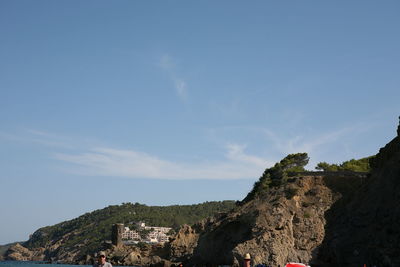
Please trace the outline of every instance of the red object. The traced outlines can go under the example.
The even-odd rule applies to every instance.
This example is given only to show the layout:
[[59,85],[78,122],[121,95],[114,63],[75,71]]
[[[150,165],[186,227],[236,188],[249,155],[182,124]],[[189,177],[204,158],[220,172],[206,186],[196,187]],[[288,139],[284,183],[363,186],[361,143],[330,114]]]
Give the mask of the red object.
[[300,263],[288,263],[284,266],[287,267],[308,267],[310,266]]

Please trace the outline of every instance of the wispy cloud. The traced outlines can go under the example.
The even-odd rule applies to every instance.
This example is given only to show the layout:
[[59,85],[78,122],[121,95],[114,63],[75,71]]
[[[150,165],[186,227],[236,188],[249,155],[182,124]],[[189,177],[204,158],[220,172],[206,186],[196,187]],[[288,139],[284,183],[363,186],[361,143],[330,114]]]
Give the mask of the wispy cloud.
[[282,152],[287,153],[292,153],[298,151],[306,151],[310,153],[319,150],[323,147],[327,145],[331,145],[337,143],[341,139],[347,136],[354,136],[358,134],[366,131],[373,127],[371,124],[358,123],[353,125],[337,129],[332,131],[310,136],[305,137],[302,135],[297,135],[291,138],[284,140],[276,134],[269,130],[265,130],[265,133],[274,141],[276,145]]
[[181,79],[174,79],[175,87],[177,94],[182,101],[186,102],[188,97],[187,90],[187,86],[185,81]]
[[325,133],[315,136],[311,137],[305,137],[302,135],[295,135],[289,138],[283,138],[278,134],[270,130],[266,129],[263,130],[266,135],[268,139],[270,139],[277,150],[285,154],[293,153],[298,152],[312,152],[324,145],[335,142],[340,137],[351,132],[352,128],[344,128],[329,133]]
[[[72,164],[74,172],[81,175],[160,179],[257,179],[267,167],[271,166],[282,157],[290,153],[305,152],[315,155],[321,153],[321,151],[329,151],[329,147],[335,144],[342,137],[353,134],[360,129],[356,126],[341,129],[307,138],[300,135],[287,139],[272,131],[264,128],[257,128],[251,130],[264,133],[270,141],[269,145],[275,147],[275,153],[269,153],[270,158],[265,158],[247,153],[245,145],[234,143],[228,143],[225,147],[225,153],[223,159],[216,161],[204,161],[192,163],[184,162],[177,162],[139,151],[118,149],[101,147],[97,147],[80,153],[59,153],[55,154],[55,159]],[[318,159],[313,158],[310,165],[315,164]]]
[[188,93],[187,84],[185,80],[177,74],[176,65],[174,61],[170,55],[166,54],[164,54],[161,58],[158,64],[158,66],[166,72],[173,83],[175,89],[175,93],[176,93],[180,100],[186,103],[188,99]]
[[256,156],[246,154],[243,146],[235,144],[229,144],[227,148],[226,156],[224,160],[215,162],[199,162],[195,163],[173,162],[156,156],[141,152],[132,150],[123,150],[108,148],[94,148],[87,152],[75,154],[56,153],[56,159],[74,164],[78,172],[83,175],[110,176],[138,178],[177,179],[254,179],[259,177],[270,161]]
[[173,63],[172,59],[168,54],[164,54],[161,58],[158,65],[163,69],[167,71],[170,71],[175,68],[175,64]]
[[226,156],[229,159],[233,161],[241,162],[246,163],[250,165],[258,166],[262,168],[263,167],[271,166],[273,163],[272,161],[267,161],[266,159],[252,155],[246,154],[243,150],[247,147],[243,145],[233,144],[228,144],[227,147],[228,150]]
[[[360,123],[355,125],[323,133],[308,135],[300,132],[292,135],[283,135],[276,131],[260,127],[243,127],[237,126],[212,129],[212,135],[218,137],[212,140],[219,145],[225,144],[223,156],[219,159],[211,160],[204,159],[196,162],[180,161],[175,161],[141,151],[121,149],[116,149],[109,146],[100,145],[92,142],[73,140],[68,137],[33,129],[25,129],[24,135],[15,135],[8,133],[0,132],[0,138],[16,142],[37,144],[48,147],[55,159],[68,164],[68,168],[75,173],[82,175],[139,178],[166,179],[257,179],[267,167],[271,166],[283,157],[290,153],[305,152],[309,153],[311,157],[311,167],[320,161],[331,161],[332,151],[337,151],[338,146],[343,147],[343,153],[347,153],[343,139],[349,138],[353,140],[357,135],[370,129],[373,125],[365,123]],[[229,138],[234,140],[234,136],[246,137],[241,141],[226,142]],[[247,152],[253,151],[256,147],[257,154]],[[248,144],[250,149],[242,143]],[[343,154],[337,157],[343,158]]]
[[[290,128],[293,130],[284,130],[280,129],[251,126],[227,126],[208,129],[207,133],[209,139],[216,143],[220,143],[235,136],[241,138],[245,137],[250,148],[257,148],[258,154],[265,155],[271,160],[268,165],[270,166],[281,159],[288,154],[293,153],[305,152],[309,154],[310,158],[310,162],[307,168],[312,169],[319,161],[336,162],[338,159],[343,161],[355,157],[356,151],[350,151],[349,145],[376,126],[376,125],[367,121],[356,123],[350,126],[345,126],[328,131],[322,132],[318,129],[309,129],[306,131],[300,128],[296,131],[296,127]],[[232,147],[230,151],[233,155],[235,151],[240,149],[240,147]]]
[[74,148],[73,142],[67,137],[47,132],[42,130],[30,129],[25,129],[20,133],[16,134],[7,132],[0,132],[0,138],[15,142],[24,143],[36,144],[45,146],[49,147],[69,149]]
[[[317,162],[331,160],[332,151],[334,151],[339,147],[343,147],[343,154],[349,154],[348,148],[341,140],[349,137],[356,138],[361,133],[365,132],[374,127],[372,124],[358,123],[353,125],[333,130],[334,131],[317,134],[307,135],[298,134],[288,138],[283,138],[278,134],[268,129],[263,129],[263,131],[267,137],[279,152],[286,155],[291,153],[306,152],[312,156],[310,162],[309,166],[315,166]],[[343,160],[348,160],[344,156]],[[342,157],[345,155],[340,155],[338,156]]]

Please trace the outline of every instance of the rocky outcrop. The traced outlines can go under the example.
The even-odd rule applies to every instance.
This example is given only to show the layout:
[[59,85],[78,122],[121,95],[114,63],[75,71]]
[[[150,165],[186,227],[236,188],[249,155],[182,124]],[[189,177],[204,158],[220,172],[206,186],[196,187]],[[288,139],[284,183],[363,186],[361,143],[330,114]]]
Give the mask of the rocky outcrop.
[[42,249],[33,250],[33,251],[29,250],[18,243],[9,248],[6,252],[5,256],[5,260],[27,261],[39,261],[43,260],[44,256],[43,252],[45,251]]
[[[165,259],[168,255],[168,250],[165,246],[161,245],[149,245],[143,244],[143,247],[127,246],[122,245],[116,246],[112,246],[108,249],[104,250],[107,256],[109,261],[114,265],[142,266],[150,266],[169,267],[172,263]],[[85,264],[91,264],[94,259],[89,259],[90,260],[83,263]]]
[[343,209],[343,206],[332,209],[327,226],[327,234],[322,247],[319,257],[324,266],[361,266],[364,264],[380,266],[400,266],[400,233],[399,229],[400,213],[400,125],[398,131],[398,136],[380,150],[372,164],[373,168],[370,178],[359,190],[355,191],[353,196]]
[[[107,260],[114,265],[143,266],[168,267],[173,263],[167,260],[169,254],[167,246],[157,245],[152,246],[148,245],[143,245],[141,248],[133,246],[126,246],[122,245],[116,246],[108,244],[104,244],[103,250],[107,256]],[[56,254],[49,255],[47,251],[43,248],[39,249],[31,250],[17,243],[8,249],[5,255],[5,260],[26,261],[41,261],[54,262],[68,264],[92,265],[96,259],[93,253],[82,256],[79,250],[69,251],[65,250],[61,247],[58,247],[57,252],[57,256],[53,256]]]
[[[230,265],[239,266],[245,254],[250,252],[254,264],[262,263],[274,266],[281,266],[290,261],[309,263],[313,266],[363,266],[363,264],[389,267],[400,266],[400,233],[399,229],[400,213],[400,124],[397,130],[398,136],[379,151],[372,163],[372,172],[368,175],[348,172],[344,173],[335,172],[331,173],[303,173],[292,179],[283,187],[271,189],[267,194],[237,207],[236,210],[210,223],[200,231],[194,231],[189,228],[174,240],[175,244],[180,244],[180,240],[189,240],[188,251],[186,256],[182,245],[176,246],[176,256],[190,266],[199,265]],[[171,247],[173,253],[174,242]]]
[[183,225],[180,230],[176,235],[171,241],[169,245],[169,258],[174,261],[179,262],[186,261],[190,258],[188,257],[193,254],[194,249],[197,245],[199,235],[205,228],[198,226],[204,223],[202,222],[197,224],[197,227],[192,227],[188,225]]
[[[254,264],[262,263],[274,266],[281,266],[290,261],[313,262],[313,256],[318,252],[318,248],[324,239],[325,235],[325,212],[338,200],[344,197],[355,188],[360,186],[363,180],[359,177],[319,176],[304,176],[294,178],[284,187],[271,190],[265,197],[253,200],[239,207],[233,212],[225,215],[213,221],[210,221],[197,228],[204,231],[196,231],[187,227],[184,232],[180,232],[177,237],[171,244],[171,258],[182,260],[189,266],[200,265],[232,265],[239,266],[245,254],[250,252]],[[188,247],[187,254],[181,248]]]

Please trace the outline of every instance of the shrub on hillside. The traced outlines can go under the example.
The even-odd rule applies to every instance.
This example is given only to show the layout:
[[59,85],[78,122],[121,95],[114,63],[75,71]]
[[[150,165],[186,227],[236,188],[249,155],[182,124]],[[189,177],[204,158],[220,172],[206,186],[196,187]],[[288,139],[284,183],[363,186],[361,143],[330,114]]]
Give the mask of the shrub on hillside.
[[369,156],[371,157],[367,157],[356,160],[357,159],[352,159],[348,161],[344,161],[343,163],[339,165],[335,164],[330,164],[325,162],[321,162],[317,164],[316,169],[318,170],[334,172],[337,171],[345,171],[366,172],[370,172],[371,170],[371,161],[376,157],[374,156]]
[[263,174],[260,178],[254,185],[252,189],[248,194],[243,201],[243,203],[247,202],[259,196],[264,193],[268,192],[271,187],[277,187],[282,185],[286,183],[289,176],[294,173],[298,172],[305,171],[304,167],[308,164],[309,158],[307,153],[298,153],[294,154],[290,154],[283,159],[272,167],[265,170]]

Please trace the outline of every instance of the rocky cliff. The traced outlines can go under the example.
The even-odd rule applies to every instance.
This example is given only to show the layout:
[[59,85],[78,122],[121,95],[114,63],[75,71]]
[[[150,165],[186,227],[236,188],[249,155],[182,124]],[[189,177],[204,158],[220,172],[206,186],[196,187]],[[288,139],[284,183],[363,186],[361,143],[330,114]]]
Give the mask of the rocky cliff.
[[399,229],[400,215],[400,124],[397,131],[398,136],[380,150],[373,162],[371,176],[359,190],[355,191],[351,199],[344,205],[338,206],[331,210],[328,218],[329,222],[326,226],[326,236],[319,256],[324,266],[362,266],[362,264],[367,264],[373,266],[400,266],[400,233]]
[[14,245],[13,245],[6,251],[5,255],[5,259],[9,260],[24,261],[42,261],[44,258],[44,249],[40,249],[30,250],[22,246],[22,245],[18,243]]
[[340,199],[347,198],[351,192],[362,185],[364,178],[357,176],[309,176],[293,177],[290,182],[284,186],[272,190],[263,198],[257,198],[237,208],[234,212],[224,215],[219,218],[199,223],[192,227],[187,226],[182,229],[175,239],[171,243],[171,251],[170,260],[175,261],[182,261],[189,265],[240,265],[246,253],[251,253],[254,264],[264,263],[274,266],[281,266],[290,261],[316,263],[314,256],[318,253],[318,249],[325,237],[325,213]]
[[[271,190],[266,194],[237,207],[235,211],[213,221],[204,222],[191,228],[187,227],[180,232],[176,239],[171,242],[171,260],[185,262],[188,266],[201,265],[221,265],[225,264],[239,266],[245,253],[250,253],[254,264],[262,263],[274,266],[282,266],[286,263],[292,261],[307,263],[313,266],[362,266],[366,263],[370,266],[400,266],[400,233],[399,229],[400,213],[400,137],[398,136],[380,150],[373,161],[371,174],[364,177],[357,174],[323,173],[318,172],[313,175],[299,175],[288,180],[287,184]],[[400,125],[397,132],[400,136]],[[185,247],[188,253],[183,253]]]

